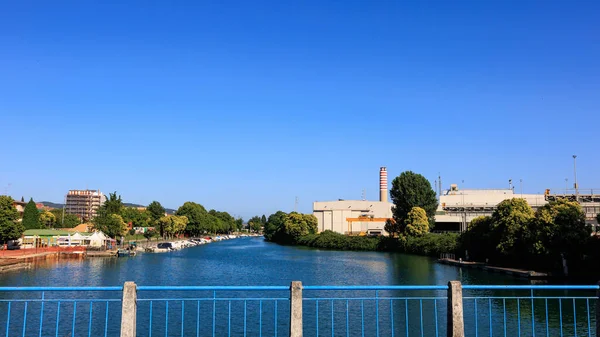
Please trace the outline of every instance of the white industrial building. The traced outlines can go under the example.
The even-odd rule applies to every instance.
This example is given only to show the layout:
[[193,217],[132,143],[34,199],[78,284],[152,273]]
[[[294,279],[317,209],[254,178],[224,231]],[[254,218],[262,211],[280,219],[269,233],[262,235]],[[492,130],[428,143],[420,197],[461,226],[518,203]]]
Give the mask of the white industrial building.
[[345,200],[318,202],[313,202],[313,215],[318,219],[318,232],[329,230],[339,233],[353,235],[377,235],[386,234],[384,228],[386,220],[392,218],[392,203],[388,202],[387,171],[385,167],[380,167],[380,201],[358,200]]
[[481,216],[491,216],[499,203],[507,199],[518,198],[523,198],[535,210],[547,203],[544,194],[523,194],[515,193],[513,189],[470,189],[460,190],[456,184],[453,184],[449,190],[444,191],[440,197],[438,208],[435,218],[435,230],[463,231],[466,230],[468,224],[475,218]]
[[[440,193],[438,207],[435,217],[434,231],[465,231],[472,220],[480,216],[491,216],[499,203],[505,200],[515,198],[523,198],[535,210],[553,200],[560,198],[579,201],[586,215],[586,221],[593,226],[598,226],[595,217],[600,211],[600,196],[593,193],[556,195],[549,194],[549,190],[544,194],[529,194],[515,193],[514,188],[502,189],[467,189],[461,190],[455,183],[449,189]],[[380,171],[380,201],[356,200],[345,200],[318,202],[313,202],[313,215],[318,219],[318,232],[329,230],[342,234],[357,235],[388,235],[384,230],[386,220],[392,218],[392,203],[388,202],[387,169],[381,166]]]

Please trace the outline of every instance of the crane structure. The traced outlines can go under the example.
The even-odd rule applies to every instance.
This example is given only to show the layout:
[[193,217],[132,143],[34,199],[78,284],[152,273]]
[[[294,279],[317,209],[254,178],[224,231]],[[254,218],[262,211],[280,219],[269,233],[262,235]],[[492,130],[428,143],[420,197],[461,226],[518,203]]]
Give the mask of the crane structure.
[[[359,216],[361,217],[353,218],[345,218],[348,223],[348,235],[352,235],[352,223],[355,222],[384,222],[384,224],[387,220],[391,220],[391,218],[378,218],[366,216]],[[363,236],[367,234],[361,231],[359,235]]]

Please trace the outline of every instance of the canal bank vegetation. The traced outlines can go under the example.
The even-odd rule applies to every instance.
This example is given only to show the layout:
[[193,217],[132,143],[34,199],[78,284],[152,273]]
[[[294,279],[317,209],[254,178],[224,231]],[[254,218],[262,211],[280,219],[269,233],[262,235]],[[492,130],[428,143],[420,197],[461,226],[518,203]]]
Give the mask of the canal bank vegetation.
[[372,237],[348,236],[328,231],[317,234],[316,226],[308,225],[311,216],[292,213],[277,212],[269,217],[264,227],[264,233],[266,240],[283,244],[300,245],[322,249],[369,251],[392,251],[437,257],[447,252],[468,261],[484,262],[491,265],[551,272],[556,275],[600,277],[600,270],[596,264],[600,259],[600,239],[592,233],[592,229],[585,222],[585,215],[579,203],[565,200],[551,202],[534,212],[524,199],[515,198],[502,201],[491,216],[475,218],[463,234],[444,234],[430,233],[430,229],[435,226],[435,213],[438,203],[431,185],[422,175],[407,171],[394,179],[390,193],[393,203],[393,218],[387,221],[385,228],[390,237]]
[[[228,213],[212,209],[208,211],[200,204],[193,202],[186,202],[172,215],[167,215],[164,207],[159,202],[153,201],[144,210],[133,207],[125,207],[119,195],[115,192],[109,194],[107,200],[100,208],[97,215],[92,221],[94,228],[101,230],[111,237],[124,236],[128,231],[128,227],[148,228],[144,233],[144,237],[149,240],[153,237],[172,238],[182,236],[197,237],[207,234],[226,234],[241,230],[243,222],[241,218],[236,219]],[[131,235],[136,233],[128,233]]]
[[600,241],[597,236],[592,236],[592,228],[585,223],[585,215],[580,205],[576,202],[561,200],[548,203],[534,212],[524,199],[514,198],[502,201],[490,217],[480,217],[473,220],[465,233],[459,237],[457,254],[464,259],[488,263],[493,265],[531,269],[553,272],[557,275],[582,276],[600,274],[596,263],[600,257]]

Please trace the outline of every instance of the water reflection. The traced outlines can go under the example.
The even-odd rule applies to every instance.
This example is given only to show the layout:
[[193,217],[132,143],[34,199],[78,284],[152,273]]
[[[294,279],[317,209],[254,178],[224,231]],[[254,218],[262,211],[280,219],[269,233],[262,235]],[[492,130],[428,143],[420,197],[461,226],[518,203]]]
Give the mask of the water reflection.
[[0,285],[38,286],[51,285],[119,285],[128,280],[147,285],[281,285],[296,280],[315,285],[419,284],[445,284],[451,280],[460,280],[464,283],[489,284],[523,283],[524,281],[500,274],[491,274],[483,271],[459,268],[438,264],[432,258],[391,253],[326,251],[277,245],[266,242],[260,238],[244,238],[190,248],[171,253],[141,254],[135,257],[125,258],[52,259],[35,261],[31,270],[3,274],[0,278]]

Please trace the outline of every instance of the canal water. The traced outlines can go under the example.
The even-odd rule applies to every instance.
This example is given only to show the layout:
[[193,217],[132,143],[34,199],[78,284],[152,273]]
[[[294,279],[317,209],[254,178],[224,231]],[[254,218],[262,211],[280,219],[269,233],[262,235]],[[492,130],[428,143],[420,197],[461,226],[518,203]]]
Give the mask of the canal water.
[[[127,281],[133,281],[139,286],[288,286],[293,281],[300,281],[305,285],[445,285],[452,280],[459,280],[464,284],[495,285],[531,283],[510,276],[473,269],[463,269],[437,263],[432,258],[393,253],[325,251],[298,247],[282,246],[266,242],[261,238],[240,238],[166,253],[142,254],[129,258],[95,258],[38,263],[30,270],[0,274],[0,286],[120,286]],[[140,291],[138,309],[138,336],[216,335],[285,336],[289,328],[289,292],[283,291],[260,294],[256,293]],[[446,291],[399,292],[385,291],[378,292],[304,291],[305,336],[389,335],[444,336],[446,327]],[[567,335],[588,335],[588,325],[595,329],[595,303],[582,299],[576,302],[555,300],[517,300],[512,298],[524,296],[523,292],[482,291],[465,293],[465,297],[485,297],[485,299],[465,299],[465,323],[467,336],[512,335],[560,335],[560,329]],[[29,321],[25,316],[25,302],[12,302],[12,309],[0,301],[0,331],[5,330],[7,335],[38,335],[40,326],[44,335],[117,335],[120,321],[120,305],[116,300],[119,294],[95,293],[83,296],[92,300],[82,304],[73,302],[47,303],[43,309],[40,302],[30,301],[28,309]],[[48,293],[45,298],[81,298],[82,294]],[[1,298],[7,300],[25,296],[17,293],[3,294]],[[590,293],[568,293],[573,296],[587,297]],[[32,299],[39,298],[40,293],[25,295]],[[254,300],[239,300],[240,295]],[[551,314],[547,318],[545,307]]]

